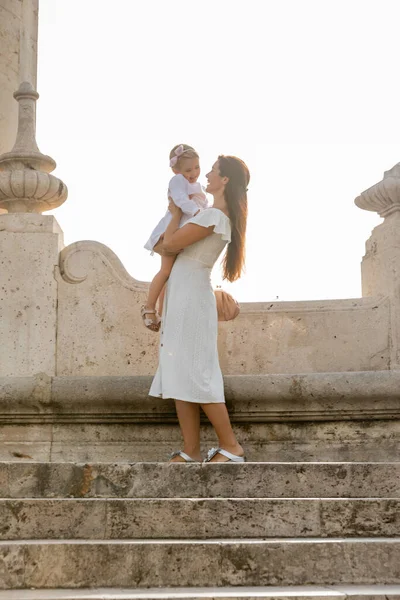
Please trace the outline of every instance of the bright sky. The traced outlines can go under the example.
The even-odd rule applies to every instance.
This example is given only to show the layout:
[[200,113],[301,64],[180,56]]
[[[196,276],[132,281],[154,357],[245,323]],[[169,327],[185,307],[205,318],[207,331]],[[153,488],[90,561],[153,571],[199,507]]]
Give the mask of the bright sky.
[[69,186],[69,200],[54,213],[64,231],[66,244],[85,239],[101,241],[114,251],[134,278],[149,281],[158,269],[159,258],[149,256],[143,245],[166,208],[166,187],[172,174],[168,166],[168,153],[176,143],[189,143],[199,151],[202,169],[201,182],[219,153],[234,154],[246,161],[250,169],[247,271],[241,281],[227,287],[240,301],[299,300],[356,297],[361,295],[360,260],[372,228],[382,222],[377,214],[360,210],[353,203],[355,196],[381,179],[384,172],[400,161],[400,136],[398,67],[400,3],[394,0],[182,0],[40,0],[38,103],[37,139],[41,151],[52,156],[59,164],[55,173]]

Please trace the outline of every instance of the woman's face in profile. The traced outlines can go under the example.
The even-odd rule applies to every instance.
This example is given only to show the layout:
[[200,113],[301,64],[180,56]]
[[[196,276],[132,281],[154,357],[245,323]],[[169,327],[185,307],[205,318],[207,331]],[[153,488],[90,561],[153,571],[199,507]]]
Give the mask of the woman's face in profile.
[[213,194],[219,191],[224,187],[220,173],[219,168],[219,164],[218,159],[214,164],[211,171],[206,175],[207,180],[208,184],[206,188],[206,192]]

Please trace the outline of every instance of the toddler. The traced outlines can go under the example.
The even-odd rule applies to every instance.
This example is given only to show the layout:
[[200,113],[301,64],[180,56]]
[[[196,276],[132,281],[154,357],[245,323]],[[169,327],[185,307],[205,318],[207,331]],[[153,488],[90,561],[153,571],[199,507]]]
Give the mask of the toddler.
[[[168,195],[183,212],[180,223],[180,227],[201,210],[208,207],[207,199],[202,187],[197,181],[200,174],[199,156],[191,146],[181,144],[174,147],[170,153],[170,166],[175,175],[169,182]],[[150,285],[147,303],[140,309],[145,326],[153,331],[159,331],[161,320],[156,308],[158,298],[162,304],[162,292],[171,272],[176,256],[161,256],[161,269],[153,279]],[[172,217],[171,213],[167,211],[152,233],[144,248],[152,251],[163,235]]]

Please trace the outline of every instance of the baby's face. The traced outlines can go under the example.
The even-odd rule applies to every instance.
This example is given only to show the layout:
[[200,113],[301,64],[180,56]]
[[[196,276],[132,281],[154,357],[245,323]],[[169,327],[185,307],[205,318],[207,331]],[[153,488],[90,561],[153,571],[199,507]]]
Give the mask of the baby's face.
[[184,176],[190,183],[195,183],[200,175],[200,171],[199,158],[188,158],[180,160],[180,168],[178,172]]

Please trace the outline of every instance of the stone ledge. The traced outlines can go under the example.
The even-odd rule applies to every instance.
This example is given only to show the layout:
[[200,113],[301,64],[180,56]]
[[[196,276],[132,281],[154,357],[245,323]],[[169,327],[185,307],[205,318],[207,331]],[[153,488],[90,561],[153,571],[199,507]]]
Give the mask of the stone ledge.
[[[249,376],[243,375],[225,377],[226,401],[233,423],[255,423],[285,421],[328,421],[400,419],[400,371],[369,371],[363,372],[260,375]],[[0,424],[37,423],[176,423],[176,418],[173,400],[152,398],[148,394],[152,378],[147,376],[55,377],[40,374],[34,377],[14,377],[0,378]]]
[[308,586],[259,586],[255,587],[245,586],[236,587],[160,588],[105,588],[63,589],[12,590],[0,591],[0,600],[143,600],[237,600],[241,599],[250,600],[266,599],[273,600],[345,600],[350,596],[355,600],[397,600],[400,596],[400,585],[340,585],[320,586],[310,585]]
[[400,595],[400,585],[376,585],[364,586],[360,585],[336,586],[311,586],[259,586],[255,587],[243,586],[237,587],[181,588],[147,588],[143,590],[136,588],[108,588],[60,589],[14,590],[0,591],[0,600],[143,600],[237,600],[241,599],[250,600],[268,599],[273,600],[345,600],[350,596],[355,600],[397,600]]

